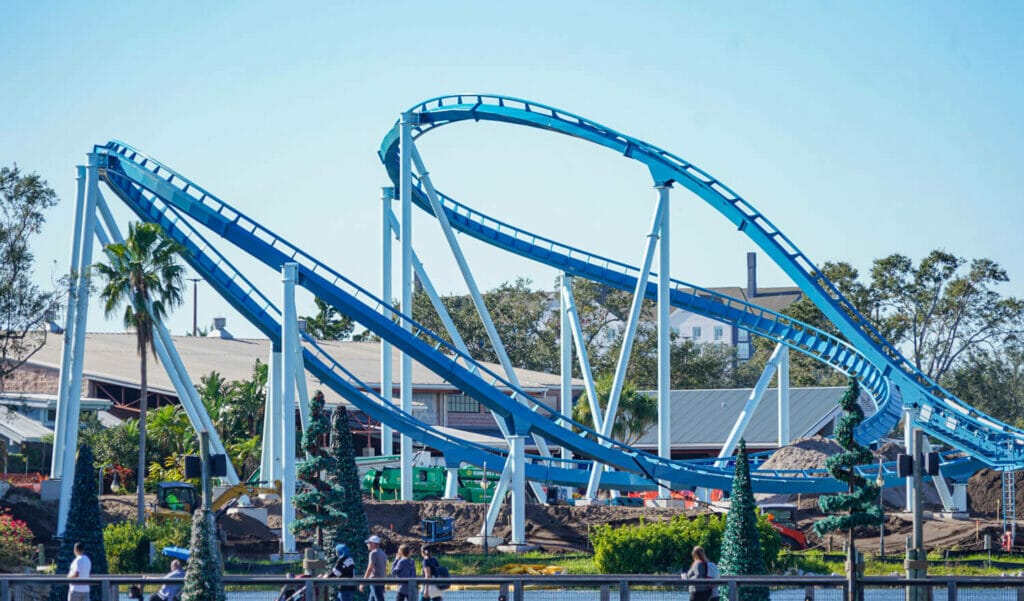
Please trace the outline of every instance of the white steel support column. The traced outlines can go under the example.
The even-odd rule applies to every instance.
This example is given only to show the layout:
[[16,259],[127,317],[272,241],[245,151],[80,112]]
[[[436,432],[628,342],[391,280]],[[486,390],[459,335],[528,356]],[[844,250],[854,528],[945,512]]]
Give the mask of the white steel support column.
[[[495,328],[492,320],[475,280],[440,202],[429,175],[410,136],[408,140],[409,157],[416,167],[433,212],[459,267],[492,347],[496,354],[509,382],[516,388],[520,387],[519,381],[503,344]],[[540,436],[534,434],[533,438],[540,454],[545,457],[550,457],[550,453],[546,440]],[[538,498],[543,499],[539,485],[530,483]],[[402,237],[403,245],[410,242],[410,237],[405,230]],[[500,504],[500,500],[496,496],[491,505]],[[405,220],[404,215],[405,205],[403,202],[403,228]],[[518,402],[517,393],[511,397]],[[409,185],[409,196],[411,197],[411,180]],[[403,167],[402,176],[406,175]],[[407,175],[411,179],[411,172]]]
[[526,436],[514,433],[509,439],[512,477],[511,490],[511,545],[525,545],[525,446]]
[[791,427],[790,408],[789,365],[789,348],[782,345],[782,352],[778,362],[777,373],[778,415],[778,445],[780,448],[787,445],[791,442],[790,425]]
[[[393,217],[391,205],[394,199],[394,187],[381,187],[382,215],[382,259],[381,298],[385,303],[382,307],[386,307],[393,301],[392,294],[393,275],[392,270],[392,246],[393,242],[391,221]],[[393,405],[392,344],[382,337],[381,342],[381,363],[380,367],[381,377],[380,395]],[[381,422],[380,455],[389,455],[393,453],[392,440],[392,429]],[[384,308],[382,310],[385,317],[390,318],[392,313]]]
[[[670,296],[670,224],[669,200],[671,184],[667,183],[657,186],[659,194],[659,204],[664,204],[666,208],[662,214],[659,247],[658,298],[658,338],[657,343],[658,355],[658,455],[667,459],[671,459],[671,412],[670,399],[671,391],[670,380],[671,372],[670,355],[671,351]],[[661,491],[664,496],[669,489],[666,482]]]
[[449,467],[446,468],[446,482],[444,500],[458,500],[458,467]]
[[297,263],[287,263],[282,266],[283,295],[282,304],[282,330],[281,335],[282,345],[282,410],[279,416],[282,427],[282,450],[283,466],[281,510],[282,514],[281,537],[281,553],[291,553],[295,551],[295,540],[289,526],[294,520],[295,510],[292,502],[295,492],[295,464],[296,454],[295,449],[296,371],[294,342],[296,338],[294,331],[297,327],[297,319],[294,294],[297,275]]
[[[574,406],[572,384],[572,336],[568,309],[564,300],[564,291],[568,290],[571,294],[573,283],[573,277],[567,273],[563,273],[560,280],[560,286],[562,291],[560,305],[560,414],[571,419]],[[561,459],[566,460],[571,459],[572,453],[570,449],[563,445],[561,449]]]
[[[762,400],[782,357],[785,352],[786,347],[780,343],[776,345],[765,366],[754,388],[751,392],[733,427],[725,440],[718,456],[720,460],[732,455],[750,420]],[[724,466],[724,462],[715,462],[718,467]]]
[[79,260],[82,236],[82,223],[85,204],[86,168],[80,165],[76,169],[76,194],[70,259],[68,269],[68,297],[62,345],[60,370],[54,432],[54,446],[51,462],[50,478],[61,478],[64,455],[64,440],[68,427],[68,391],[72,373],[71,368],[76,327],[75,318],[77,313],[75,300],[79,284]]
[[57,532],[62,536],[66,526],[75,470],[75,456],[77,451],[78,431],[85,340],[89,293],[89,268],[92,262],[92,252],[96,219],[95,205],[98,192],[98,154],[90,153],[87,161],[85,191],[81,234],[78,238],[80,244],[79,261],[75,268],[78,276],[75,294],[69,301],[75,303],[75,322],[71,366],[71,373],[66,391],[62,391],[66,400],[65,430],[62,439],[63,450],[62,473]]
[[[400,125],[400,190],[402,235],[401,240],[401,312],[411,317],[412,309],[413,274],[411,261],[412,253],[412,156],[413,148],[412,135],[413,115],[409,112],[401,114]],[[413,492],[412,439],[403,433],[400,438],[401,460],[401,499],[405,501],[413,501]],[[412,376],[411,357],[405,352],[401,354],[400,371],[400,393],[401,409],[408,414],[412,414]],[[411,323],[403,318],[401,327],[411,333]]]
[[[204,430],[208,431],[211,452],[215,454],[223,454],[228,457],[226,479],[231,486],[239,483],[238,475],[227,454],[220,438],[175,347],[172,338],[165,325],[158,320],[154,325],[154,347],[159,360],[171,380],[183,408],[197,435]],[[123,243],[124,239],[102,194],[97,192],[96,205],[102,223],[97,223],[95,231],[100,243],[104,248],[110,242]]]
[[268,361],[268,376],[267,391],[264,418],[264,439],[262,448],[261,467],[261,480],[270,483],[282,480],[282,454],[283,445],[281,438],[283,434],[281,421],[282,389],[283,384],[281,363],[282,363],[281,349],[279,344],[272,342],[272,346]]
[[[442,230],[463,277],[492,347],[495,352],[509,382],[518,388],[520,384],[502,341],[495,328],[489,311],[483,301],[482,295],[440,202],[439,198],[433,186],[428,172],[415,146],[410,139],[411,158],[415,165],[436,219]],[[535,435],[534,440],[540,454],[546,457],[551,457],[545,438]]]
[[596,392],[596,385],[594,381],[584,338],[574,299],[572,287],[562,287],[562,308],[569,321],[572,335],[575,342],[578,359],[583,377],[586,394],[592,417],[595,423],[595,428],[599,429],[601,425],[601,414]]
[[[668,211],[669,196],[666,188],[659,188],[659,198],[656,206],[644,252],[641,269],[638,275],[631,306],[605,413],[602,420],[595,420],[595,427],[605,438],[610,435],[615,422],[619,401],[638,324],[655,251],[659,241],[659,231],[663,229]],[[589,499],[596,499],[602,473],[606,467],[596,461],[591,472],[586,495]],[[663,240],[662,247],[668,248],[667,240]],[[663,325],[659,314],[659,332]],[[659,304],[663,300],[659,293]],[[665,324],[669,323],[666,316]],[[601,444],[608,445],[602,440]]]
[[[501,501],[508,489],[512,478],[512,457],[511,453],[506,459],[499,481],[496,483],[491,503],[489,505],[481,531],[482,536],[491,537],[502,504]],[[511,441],[512,435],[507,439]],[[485,464],[485,474],[487,472]]]

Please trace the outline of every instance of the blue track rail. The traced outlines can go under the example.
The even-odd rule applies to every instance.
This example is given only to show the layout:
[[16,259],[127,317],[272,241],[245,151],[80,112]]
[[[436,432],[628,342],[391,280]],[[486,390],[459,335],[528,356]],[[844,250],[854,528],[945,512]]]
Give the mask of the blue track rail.
[[[285,262],[298,262],[300,284],[370,329],[496,412],[514,432],[539,434],[584,455],[624,471],[610,473],[607,486],[626,490],[650,488],[652,480],[665,479],[680,487],[701,486],[729,489],[732,470],[695,462],[671,461],[611,442],[611,447],[601,446],[598,434],[555,414],[481,364],[445,345],[436,335],[419,327],[411,335],[381,313],[383,302],[170,169],[123,144],[114,142],[95,150],[101,155],[101,177],[144,220],[157,222],[187,248],[187,261],[270,339],[279,340],[278,310],[178,214],[186,215],[277,271]],[[307,368],[338,393],[371,416],[445,453],[450,465],[464,461],[478,465],[505,453],[453,439],[387,404],[307,339],[304,348]],[[834,492],[843,487],[819,470],[759,470],[753,477],[755,488],[766,492]],[[573,461],[569,468],[559,459],[531,457],[527,469],[528,479],[582,487],[589,472],[589,463]],[[947,464],[948,473],[970,474],[978,467],[965,460],[953,460]],[[875,466],[865,466],[865,475],[874,475]]]
[[[656,184],[675,183],[689,189],[733,223],[778,264],[833,323],[849,343],[780,314],[688,284],[673,281],[671,304],[732,324],[796,349],[859,379],[877,403],[878,411],[858,428],[857,439],[866,443],[886,435],[897,423],[905,406],[914,410],[915,423],[931,435],[995,467],[1024,468],[1024,433],[968,406],[919,371],[863,317],[804,253],[758,210],[723,183],[691,163],[671,153],[580,116],[532,101],[496,95],[467,94],[438,97],[420,103],[411,108],[415,139],[439,127],[465,121],[489,121],[543,129],[601,145],[647,166]],[[442,195],[442,206],[454,227],[482,241],[561,270],[622,289],[635,289],[637,268],[547,239],[490,217]],[[393,182],[398,185],[398,124],[387,133],[378,152]],[[416,185],[412,200],[428,213],[432,212],[423,190]],[[646,287],[646,296],[655,297],[656,283]]]

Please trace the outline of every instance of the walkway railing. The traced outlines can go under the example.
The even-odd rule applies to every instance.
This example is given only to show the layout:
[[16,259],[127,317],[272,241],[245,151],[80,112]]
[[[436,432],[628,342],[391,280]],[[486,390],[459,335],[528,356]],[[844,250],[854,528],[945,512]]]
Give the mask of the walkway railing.
[[[709,580],[688,581],[672,575],[579,575],[511,576],[484,575],[434,579],[431,584],[447,583],[451,587],[441,592],[448,601],[690,601],[689,585],[709,585]],[[1024,576],[972,577],[953,576],[911,580],[900,577],[866,577],[859,581],[864,601],[903,601],[913,587],[921,587],[926,594],[917,598],[935,601],[1024,601]],[[421,578],[402,579],[392,578],[368,581],[360,579],[290,579],[278,576],[225,576],[224,581],[228,601],[277,601],[286,587],[292,589],[291,601],[330,601],[337,587],[372,583],[388,586],[387,601],[395,600],[397,585],[406,584],[414,591],[411,601],[419,601],[425,580]],[[722,601],[740,601],[742,589],[750,587],[767,588],[772,601],[844,601],[847,597],[847,580],[840,576],[771,576],[767,577],[727,577],[714,581],[720,588]],[[28,601],[46,599],[52,586],[64,587],[71,581],[64,577],[0,574],[0,601]],[[130,585],[142,585],[145,600],[163,584],[176,582],[153,576],[129,575],[104,575],[73,582],[98,587],[103,601],[127,600]]]

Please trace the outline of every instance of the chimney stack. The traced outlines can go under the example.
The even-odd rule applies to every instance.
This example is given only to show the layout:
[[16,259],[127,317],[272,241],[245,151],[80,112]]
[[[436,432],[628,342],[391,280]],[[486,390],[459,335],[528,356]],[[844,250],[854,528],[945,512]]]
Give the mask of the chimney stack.
[[757,296],[757,283],[756,252],[747,252],[747,288],[746,292],[748,299],[753,298]]

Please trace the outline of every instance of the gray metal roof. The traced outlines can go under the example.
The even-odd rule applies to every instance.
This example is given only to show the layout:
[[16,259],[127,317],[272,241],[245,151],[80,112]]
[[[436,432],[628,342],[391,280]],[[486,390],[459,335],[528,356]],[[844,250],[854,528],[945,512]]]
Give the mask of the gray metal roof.
[[38,443],[43,441],[43,436],[53,436],[53,431],[34,420],[12,410],[0,410],[0,436],[15,444],[22,444],[28,442]]
[[[267,362],[270,350],[270,341],[266,339],[225,339],[205,337],[175,336],[173,341],[193,382],[197,385],[201,377],[215,370],[228,381],[250,379],[256,359]],[[136,350],[136,340],[133,333],[87,333],[84,371],[88,378],[130,386],[139,386],[139,360]],[[321,347],[371,388],[380,388],[380,345],[375,342],[320,342]],[[413,387],[418,391],[456,391],[455,387],[420,364],[413,362]],[[516,373],[524,390],[539,392],[560,387],[560,376],[517,368]],[[29,365],[59,369],[62,337],[48,336],[45,345],[28,361]],[[164,368],[150,355],[148,363],[149,388],[155,392],[176,395]],[[328,403],[339,403],[342,399],[307,372],[307,386],[310,392],[321,388]],[[399,352],[393,352],[393,384],[397,395],[399,367]],[[493,364],[485,364],[496,373],[503,374],[501,367]],[[581,388],[583,382],[575,381],[575,385]]]
[[[678,449],[700,449],[720,447],[728,436],[750,395],[752,389],[721,389],[717,390],[673,390],[670,395],[671,429],[672,447]],[[819,432],[840,411],[837,404],[846,387],[811,387],[807,388],[790,388],[790,434],[792,439],[806,437]],[[748,446],[776,446],[778,437],[777,414],[778,416],[777,389],[768,389],[743,434]],[[657,428],[653,427],[638,441],[637,446],[649,447],[657,445]],[[873,414],[873,404],[861,402],[869,407]],[[656,395],[655,391],[644,391],[649,395]]]

